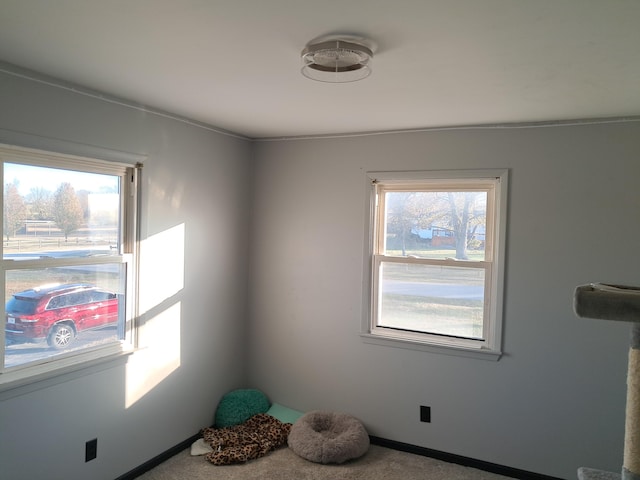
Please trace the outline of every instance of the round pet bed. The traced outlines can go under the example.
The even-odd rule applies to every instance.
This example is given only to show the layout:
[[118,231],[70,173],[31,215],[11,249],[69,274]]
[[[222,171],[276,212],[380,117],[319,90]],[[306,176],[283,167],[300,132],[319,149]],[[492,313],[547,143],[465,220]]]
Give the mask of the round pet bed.
[[305,414],[294,423],[288,437],[288,446],[299,456],[313,462],[325,464],[332,463],[342,463],[361,456],[369,449],[369,436],[361,422],[354,417],[346,414],[317,411],[313,411]]

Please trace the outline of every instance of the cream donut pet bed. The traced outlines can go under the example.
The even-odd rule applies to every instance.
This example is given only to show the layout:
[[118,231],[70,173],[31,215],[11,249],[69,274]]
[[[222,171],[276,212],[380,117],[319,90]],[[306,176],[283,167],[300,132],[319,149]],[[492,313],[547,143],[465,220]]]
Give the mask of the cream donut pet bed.
[[361,456],[368,450],[370,442],[368,434],[361,422],[354,417],[346,414],[318,411],[313,411],[305,414],[294,423],[288,437],[288,446],[299,456],[313,462],[325,464],[332,463],[342,463]]

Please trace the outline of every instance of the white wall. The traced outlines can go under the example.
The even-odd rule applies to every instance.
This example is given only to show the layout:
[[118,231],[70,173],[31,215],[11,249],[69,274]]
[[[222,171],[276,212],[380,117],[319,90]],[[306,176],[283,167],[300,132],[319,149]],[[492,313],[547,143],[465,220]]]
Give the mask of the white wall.
[[[576,468],[585,466],[619,472],[622,465],[626,369],[629,325],[577,318],[571,309],[574,286],[594,281],[639,284],[640,192],[640,123],[613,124],[532,128],[447,130],[351,137],[257,142],[251,273],[249,383],[266,391],[274,400],[300,410],[323,409],[349,412],[361,418],[372,435],[543,474],[576,479]],[[365,171],[510,168],[510,182],[503,357],[495,362],[362,343],[360,335],[364,277]],[[419,405],[432,406],[432,423],[419,423]]]
[[[32,385],[34,391],[0,401],[0,477],[9,480],[30,479],[114,479],[191,436],[212,423],[217,402],[225,392],[244,385],[244,346],[246,310],[248,214],[250,206],[251,142],[178,121],[7,74],[0,74],[0,134],[4,142],[13,140],[26,146],[65,145],[80,151],[98,148],[147,155],[143,171],[141,274],[141,299],[144,323],[140,337],[141,349],[125,362],[115,362],[94,373],[56,385]],[[98,437],[98,459],[84,463],[85,441]]]

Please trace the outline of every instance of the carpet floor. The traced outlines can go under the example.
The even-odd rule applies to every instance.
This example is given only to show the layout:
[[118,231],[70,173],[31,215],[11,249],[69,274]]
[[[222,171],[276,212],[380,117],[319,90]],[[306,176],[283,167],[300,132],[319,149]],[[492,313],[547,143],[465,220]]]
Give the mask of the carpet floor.
[[270,453],[264,457],[242,464],[222,466],[215,466],[206,461],[203,456],[191,456],[188,448],[151,470],[138,477],[139,480],[290,480],[456,480],[505,480],[509,478],[504,476],[427,457],[399,451],[372,444],[366,454],[358,459],[339,465],[323,465],[310,462],[298,456],[288,447],[284,447]]

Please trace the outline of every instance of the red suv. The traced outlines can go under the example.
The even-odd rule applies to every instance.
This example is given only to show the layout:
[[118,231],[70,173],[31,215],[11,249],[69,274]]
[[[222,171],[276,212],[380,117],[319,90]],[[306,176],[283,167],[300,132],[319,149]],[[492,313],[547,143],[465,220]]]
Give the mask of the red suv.
[[6,325],[5,330],[7,340],[14,342],[36,341],[46,339],[50,347],[60,349],[67,347],[81,331],[118,324],[118,299],[116,294],[96,287],[90,284],[65,284],[63,285],[49,285],[26,290],[13,295],[6,305]]

